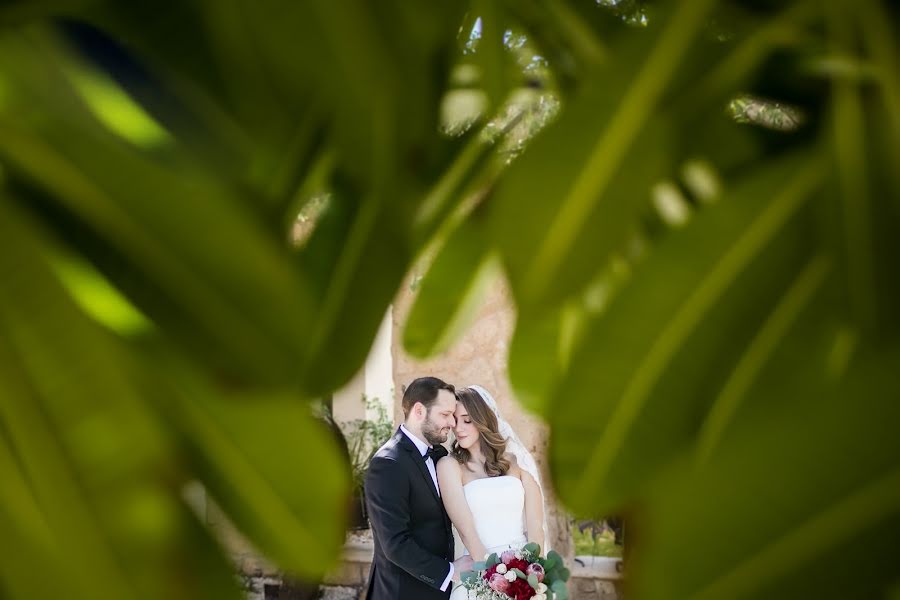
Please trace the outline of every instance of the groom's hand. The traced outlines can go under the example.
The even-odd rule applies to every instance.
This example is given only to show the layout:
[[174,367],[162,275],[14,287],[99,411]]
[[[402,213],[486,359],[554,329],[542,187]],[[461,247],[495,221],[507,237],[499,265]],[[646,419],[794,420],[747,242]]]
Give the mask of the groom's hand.
[[465,555],[453,562],[454,568],[453,581],[457,583],[461,581],[460,577],[463,572],[473,571],[474,561],[471,556]]

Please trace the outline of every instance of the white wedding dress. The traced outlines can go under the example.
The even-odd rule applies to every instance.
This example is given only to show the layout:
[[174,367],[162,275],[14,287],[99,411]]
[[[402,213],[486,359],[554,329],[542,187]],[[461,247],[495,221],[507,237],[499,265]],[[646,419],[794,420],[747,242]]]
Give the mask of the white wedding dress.
[[[519,549],[527,543],[525,527],[525,493],[521,480],[514,476],[505,475],[474,480],[464,485],[464,494],[474,519],[475,528],[480,540],[490,553],[500,553],[508,549]],[[450,600],[468,600],[467,590],[459,584],[451,593]],[[476,561],[482,561],[486,557],[472,557]]]

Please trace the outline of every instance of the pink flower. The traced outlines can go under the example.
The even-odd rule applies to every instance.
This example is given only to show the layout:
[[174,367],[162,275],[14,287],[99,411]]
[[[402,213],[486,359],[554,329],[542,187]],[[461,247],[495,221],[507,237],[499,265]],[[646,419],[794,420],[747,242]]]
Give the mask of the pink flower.
[[505,550],[501,555],[501,560],[503,563],[508,565],[511,562],[516,558],[513,550]]
[[542,582],[545,576],[544,568],[540,564],[536,563],[532,563],[527,567],[526,571],[526,575],[534,574],[539,582]]
[[489,582],[489,586],[494,590],[501,593],[505,593],[509,586],[509,581],[507,581],[503,575],[496,573],[491,576]]

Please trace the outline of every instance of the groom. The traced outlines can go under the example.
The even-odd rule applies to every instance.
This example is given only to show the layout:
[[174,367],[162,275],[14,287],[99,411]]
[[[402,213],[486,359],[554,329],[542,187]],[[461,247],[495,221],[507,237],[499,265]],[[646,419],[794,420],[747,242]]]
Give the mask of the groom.
[[453,415],[456,407],[454,387],[434,377],[422,377],[411,382],[404,393],[402,404],[405,420],[393,437],[376,452],[369,466],[365,487],[366,502],[374,537],[374,557],[370,573],[367,596],[368,600],[446,600],[450,595],[451,581],[458,581],[460,572],[471,570],[473,560],[466,555],[453,563],[454,547],[451,525],[440,498],[435,467],[436,460],[447,453],[442,445],[455,423]]

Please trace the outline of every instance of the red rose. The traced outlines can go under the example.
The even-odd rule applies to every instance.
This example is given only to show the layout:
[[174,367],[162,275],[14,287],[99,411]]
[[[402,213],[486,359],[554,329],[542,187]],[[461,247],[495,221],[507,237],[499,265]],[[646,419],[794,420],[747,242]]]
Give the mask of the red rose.
[[529,564],[528,562],[522,559],[513,559],[508,565],[509,569],[515,568],[519,569],[524,573],[527,568]]
[[506,592],[509,595],[516,600],[528,600],[534,596],[536,592],[527,582],[526,580],[517,578],[514,582],[511,582]]

